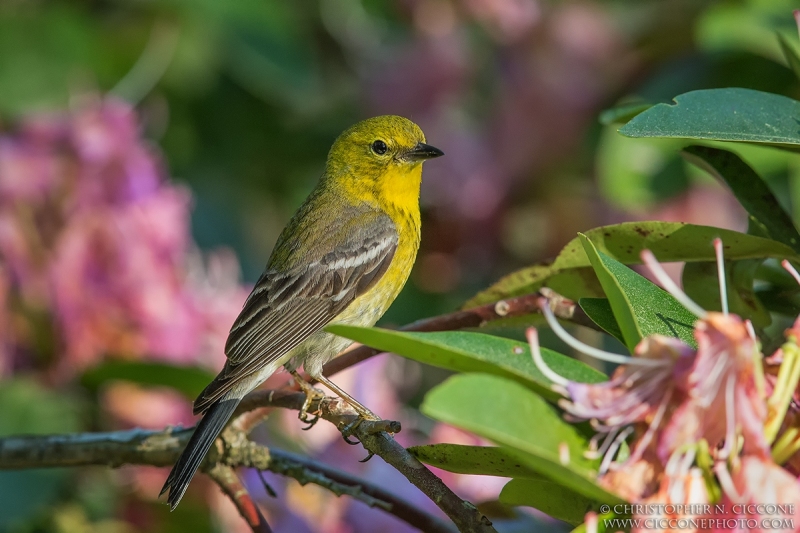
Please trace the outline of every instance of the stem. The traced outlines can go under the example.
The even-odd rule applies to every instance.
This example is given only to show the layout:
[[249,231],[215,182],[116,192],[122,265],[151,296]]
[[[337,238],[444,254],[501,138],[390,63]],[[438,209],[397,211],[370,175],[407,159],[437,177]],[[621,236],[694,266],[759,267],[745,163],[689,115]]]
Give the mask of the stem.
[[768,416],[764,431],[768,443],[772,445],[781,427],[791,400],[800,380],[800,347],[791,339],[782,346],[783,358],[773,393],[767,401]]
[[240,481],[233,468],[219,463],[211,468],[207,473],[220,487],[225,494],[230,498],[242,517],[248,524],[254,533],[272,533],[272,530],[265,518],[247,490]]

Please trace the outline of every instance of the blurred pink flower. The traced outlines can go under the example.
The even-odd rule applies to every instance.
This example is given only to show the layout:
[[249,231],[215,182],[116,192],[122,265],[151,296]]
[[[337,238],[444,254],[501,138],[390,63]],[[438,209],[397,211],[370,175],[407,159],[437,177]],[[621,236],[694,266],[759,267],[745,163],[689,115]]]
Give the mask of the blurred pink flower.
[[[721,472],[720,480],[723,490],[723,497],[719,504],[724,513],[716,513],[722,517],[736,520],[737,528],[712,528],[713,533],[733,532],[792,532],[800,530],[800,486],[797,479],[768,458],[753,456],[745,456],[733,468],[729,479],[727,472]],[[767,505],[774,506],[793,511],[785,514],[776,510],[771,512],[765,511]]]
[[0,260],[8,274],[8,292],[18,295],[19,309],[4,307],[3,311],[26,320],[26,309],[50,314],[58,337],[53,344],[62,352],[55,355],[59,377],[67,377],[109,355],[154,358],[183,363],[199,363],[219,368],[226,334],[247,294],[240,285],[238,264],[231,252],[214,253],[205,265],[192,241],[189,227],[191,198],[188,190],[170,184],[156,150],[143,139],[135,112],[126,102],[89,96],[70,114],[48,114],[25,119],[15,133],[0,135]]
[[658,509],[656,514],[636,515],[632,518],[642,520],[646,527],[634,527],[630,533],[666,533],[669,529],[654,526],[676,524],[678,520],[687,520],[681,528],[681,532],[696,533],[709,530],[696,528],[689,520],[693,519],[697,521],[711,517],[701,514],[693,514],[693,510],[706,510],[710,500],[703,474],[699,468],[693,468],[680,477],[663,476],[658,492],[641,502],[645,504],[658,504],[650,509]]
[[734,451],[740,437],[744,438],[741,453],[769,457],[770,451],[763,432],[766,415],[765,399],[757,389],[755,378],[757,364],[761,364],[755,340],[751,338],[742,319],[735,315],[725,315],[718,313],[708,313],[707,318],[698,321],[695,330],[698,347],[691,370],[684,380],[678,381],[677,385],[687,393],[688,397],[672,414],[664,429],[659,445],[659,455],[664,462],[688,443],[697,443],[703,438],[712,450],[721,447],[723,459]]

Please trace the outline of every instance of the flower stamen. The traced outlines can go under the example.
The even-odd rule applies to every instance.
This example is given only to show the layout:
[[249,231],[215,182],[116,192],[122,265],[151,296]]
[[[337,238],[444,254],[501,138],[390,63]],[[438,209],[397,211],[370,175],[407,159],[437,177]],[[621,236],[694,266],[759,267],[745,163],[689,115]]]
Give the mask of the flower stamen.
[[543,314],[549,326],[558,337],[572,348],[594,358],[613,363],[622,364],[646,366],[663,366],[671,363],[670,361],[661,359],[649,359],[626,356],[609,352],[593,347],[582,342],[569,334],[558,322],[549,306],[549,302],[545,300],[544,304],[540,306]]
[[558,392],[563,395],[567,393],[566,388],[569,384],[569,380],[561,376],[548,367],[542,357],[539,345],[538,332],[536,328],[528,328],[526,332],[527,338],[530,345],[533,360],[537,368],[549,381],[553,382],[552,390]]
[[716,257],[717,269],[719,284],[721,303],[721,307],[722,313],[726,316],[729,314],[728,305],[725,270],[723,250],[723,244],[721,238],[715,238],[713,242]]
[[675,283],[664,270],[650,250],[643,250],[640,256],[643,262],[666,291],[671,295],[688,310],[693,314],[699,318],[705,318],[708,313],[687,296]]
[[800,274],[788,260],[784,259],[781,263],[782,267],[786,270],[791,274],[798,284],[800,284]]
[[735,397],[736,375],[730,374],[726,382],[725,398],[726,414],[726,435],[723,447],[720,451],[719,456],[723,460],[728,458],[736,444],[736,427],[735,404]]
[[622,444],[634,430],[634,426],[629,426],[622,430],[613,441],[606,453],[599,469],[600,474],[607,472],[613,460]]

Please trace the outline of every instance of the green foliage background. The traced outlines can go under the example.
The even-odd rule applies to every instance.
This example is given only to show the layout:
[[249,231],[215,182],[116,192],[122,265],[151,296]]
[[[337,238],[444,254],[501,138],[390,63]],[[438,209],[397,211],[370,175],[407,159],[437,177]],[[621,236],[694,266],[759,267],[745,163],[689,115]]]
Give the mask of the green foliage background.
[[[420,123],[432,143],[447,152],[441,166],[425,168],[423,249],[411,282],[382,323],[397,324],[449,311],[468,300],[475,305],[549,286],[571,298],[609,299],[582,302],[589,315],[621,342],[597,335],[593,340],[621,349],[664,325],[641,311],[665,296],[623,265],[637,263],[639,250],[649,247],[663,261],[695,261],[683,274],[688,293],[709,310],[719,306],[719,296],[702,291],[716,274],[704,267],[713,257],[709,239],[720,235],[729,247],[732,310],[750,318],[769,337],[775,338],[797,307],[797,295],[775,260],[798,259],[798,233],[790,221],[800,214],[798,105],[798,40],[789,0],[529,2],[536,16],[518,32],[480,2],[413,2],[255,1],[171,0],[159,2],[17,0],[0,4],[0,115],[4,128],[30,112],[62,108],[83,91],[113,92],[138,102],[150,139],[162,150],[172,176],[190,186],[195,198],[193,234],[202,247],[232,246],[241,260],[245,280],[255,281],[282,226],[319,176],[329,144],[342,129],[358,119],[380,113],[404,114]],[[503,446],[497,450],[415,447],[422,460],[458,472],[514,476],[498,498],[504,504],[535,506],[566,522],[579,523],[587,506],[614,499],[593,483],[593,464],[559,464],[557,443],[569,442],[577,459],[587,437],[562,421],[548,401],[547,381],[528,363],[509,362],[521,338],[519,323],[493,325],[511,340],[474,333],[417,335],[353,329],[340,333],[450,371],[465,372],[428,391],[444,374],[428,374],[405,399],[429,417],[466,428]],[[93,479],[71,488],[63,471],[4,478],[0,491],[0,531],[135,531],[136,526],[109,519],[112,504]],[[57,397],[32,381],[11,378],[0,391],[0,434],[80,430],[85,398]],[[209,511],[187,501],[173,517],[152,505],[166,531],[211,531],[214,527]],[[107,365],[83,376],[87,391],[114,376],[157,385],[168,379],[161,369]],[[599,377],[597,371],[551,350],[544,357],[559,374],[582,381]],[[494,453],[520,458],[523,472],[491,471]],[[188,396],[206,376],[190,374],[176,387]],[[67,501],[55,519],[35,503]],[[479,203],[461,190],[474,187],[473,197],[492,195],[493,202]],[[672,320],[686,323],[685,309],[676,306]],[[700,195],[713,201],[698,208],[691,199]],[[540,420],[535,433],[524,420]],[[553,442],[540,438],[545,425]],[[751,194],[755,182],[765,194]],[[741,111],[732,122],[730,108]],[[486,395],[476,403],[475,389]]]

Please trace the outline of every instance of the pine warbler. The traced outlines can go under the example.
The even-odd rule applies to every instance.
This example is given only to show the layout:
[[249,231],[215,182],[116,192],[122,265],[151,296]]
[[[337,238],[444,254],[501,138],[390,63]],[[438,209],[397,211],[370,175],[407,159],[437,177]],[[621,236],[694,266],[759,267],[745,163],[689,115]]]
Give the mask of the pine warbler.
[[420,242],[419,196],[423,161],[443,155],[442,151],[425,143],[425,136],[417,125],[399,116],[381,116],[357,123],[338,137],[329,152],[326,168],[318,184],[281,233],[265,269],[231,329],[225,348],[227,361],[219,374],[194,401],[194,413],[204,415],[166,481],[161,494],[169,490],[168,501],[172,509],[179,503],[199,465],[243,397],[283,366],[292,373],[308,396],[299,417],[307,421],[306,411],[317,392],[295,372],[301,364],[309,375],[345,399],[363,418],[378,419],[374,414],[323,375],[322,366],[352,342],[323,331],[327,324],[336,322],[370,327],[382,316],[404,286],[413,265]]

